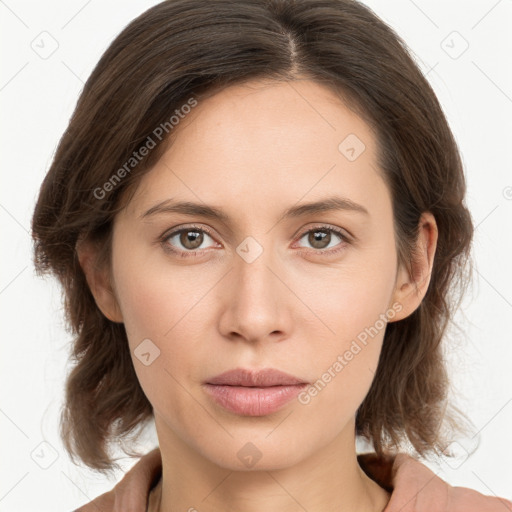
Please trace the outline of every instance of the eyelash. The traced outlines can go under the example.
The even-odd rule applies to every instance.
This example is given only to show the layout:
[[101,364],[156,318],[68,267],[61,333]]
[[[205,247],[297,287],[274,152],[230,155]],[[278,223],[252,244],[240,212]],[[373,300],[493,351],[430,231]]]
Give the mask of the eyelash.
[[[202,252],[205,250],[187,251],[176,250],[175,248],[167,243],[169,239],[176,235],[188,231],[207,233],[212,238],[214,238],[213,233],[208,229],[192,225],[168,233],[164,233],[159,240],[166,252],[172,253],[178,257],[181,258],[197,257],[197,254]],[[299,235],[298,240],[302,239],[307,233],[320,231],[325,232],[332,232],[339,236],[342,240],[339,247],[335,249],[329,249],[319,250],[311,249],[306,251],[307,253],[311,251],[318,254],[324,254],[333,255],[345,249],[345,246],[350,243],[349,237],[340,229],[324,225],[318,225],[303,232]]]

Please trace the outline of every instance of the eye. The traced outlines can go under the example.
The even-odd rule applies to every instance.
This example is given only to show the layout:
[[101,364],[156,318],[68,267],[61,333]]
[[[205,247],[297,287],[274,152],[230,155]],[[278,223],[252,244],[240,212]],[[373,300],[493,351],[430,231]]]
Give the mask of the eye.
[[[316,252],[321,252],[334,253],[343,249],[349,242],[349,238],[339,229],[326,226],[319,226],[305,232],[301,235],[300,240],[305,238],[306,240]],[[336,238],[340,239],[342,243],[336,243]],[[331,251],[330,248],[340,246],[342,246]]]
[[190,226],[172,232],[164,235],[161,240],[165,249],[172,252],[176,253],[181,257],[195,256],[197,251],[202,251],[208,247],[202,246],[207,238],[212,238],[207,229]]

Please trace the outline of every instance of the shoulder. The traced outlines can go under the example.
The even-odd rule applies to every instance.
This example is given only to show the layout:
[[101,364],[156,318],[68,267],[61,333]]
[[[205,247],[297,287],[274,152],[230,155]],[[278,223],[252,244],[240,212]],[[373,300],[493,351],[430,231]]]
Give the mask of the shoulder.
[[74,512],[95,512],[99,511],[106,512],[113,512],[114,508],[115,498],[115,488],[110,491],[99,496],[92,501],[88,503],[73,511]]
[[384,512],[501,512],[512,511],[512,502],[507,499],[494,496],[488,496],[471,489],[463,487],[453,487],[439,477],[426,466],[419,461],[405,454],[399,454],[394,457],[391,472],[387,474],[391,478],[393,490],[390,501]]
[[140,458],[138,462],[129,470],[113,489],[99,496],[92,501],[75,510],[74,512],[112,512],[146,512],[150,491],[160,478],[161,472],[161,458],[159,449],[156,448]]

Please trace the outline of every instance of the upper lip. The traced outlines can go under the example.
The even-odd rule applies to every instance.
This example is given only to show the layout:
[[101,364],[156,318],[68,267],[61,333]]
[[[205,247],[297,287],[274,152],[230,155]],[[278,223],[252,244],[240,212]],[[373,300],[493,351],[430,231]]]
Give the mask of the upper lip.
[[259,370],[253,370],[237,368],[225,372],[207,380],[206,384],[254,387],[266,387],[282,385],[291,385],[306,384],[304,380],[273,368],[267,368]]

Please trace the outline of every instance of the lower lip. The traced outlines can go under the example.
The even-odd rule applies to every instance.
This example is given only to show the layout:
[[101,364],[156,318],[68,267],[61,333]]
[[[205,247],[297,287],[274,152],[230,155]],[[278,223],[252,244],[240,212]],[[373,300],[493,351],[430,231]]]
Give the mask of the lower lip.
[[226,409],[238,415],[251,416],[262,416],[270,414],[279,410],[286,404],[295,398],[308,384],[275,386],[269,387],[251,387],[205,384],[204,386],[206,391],[215,401]]

